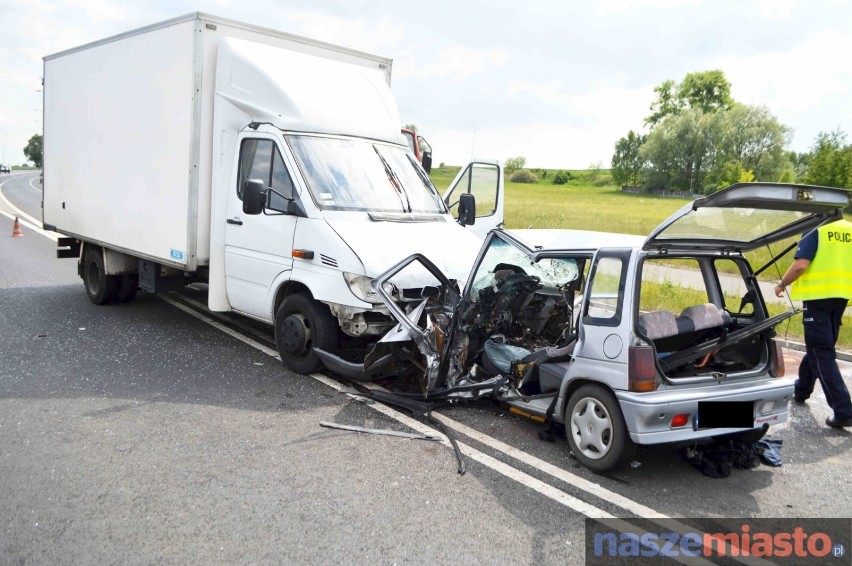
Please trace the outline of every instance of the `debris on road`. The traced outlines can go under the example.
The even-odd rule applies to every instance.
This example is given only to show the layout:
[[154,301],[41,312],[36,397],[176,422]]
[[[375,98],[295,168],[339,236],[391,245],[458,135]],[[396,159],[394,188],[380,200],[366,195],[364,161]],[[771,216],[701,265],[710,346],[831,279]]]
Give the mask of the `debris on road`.
[[441,437],[432,435],[409,433],[391,430],[370,428],[329,422],[320,422],[320,426],[356,432],[383,435],[411,439],[416,439],[434,441],[442,441]]

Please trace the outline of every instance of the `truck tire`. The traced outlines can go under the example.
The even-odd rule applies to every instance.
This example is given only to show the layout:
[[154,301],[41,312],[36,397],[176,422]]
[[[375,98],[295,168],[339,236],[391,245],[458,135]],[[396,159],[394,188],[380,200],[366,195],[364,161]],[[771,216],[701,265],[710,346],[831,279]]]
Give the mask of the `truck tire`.
[[111,303],[115,300],[119,285],[120,276],[109,276],[105,274],[105,269],[102,252],[99,248],[92,247],[87,249],[84,256],[83,267],[83,279],[87,294],[92,302],[97,305],[103,305]]
[[120,278],[120,283],[117,291],[116,302],[123,303],[128,303],[134,300],[138,290],[138,275],[122,275]]
[[312,348],[316,347],[326,351],[335,352],[338,341],[338,327],[336,319],[332,316],[327,306],[316,301],[306,294],[296,293],[285,298],[278,309],[275,319],[275,338],[278,351],[285,366],[296,373],[306,374],[321,368],[321,362]]
[[596,472],[604,472],[623,465],[632,457],[635,451],[635,445],[630,438],[618,402],[608,389],[598,384],[587,384],[580,387],[571,395],[567,404],[565,416],[565,428],[571,450],[580,463]]

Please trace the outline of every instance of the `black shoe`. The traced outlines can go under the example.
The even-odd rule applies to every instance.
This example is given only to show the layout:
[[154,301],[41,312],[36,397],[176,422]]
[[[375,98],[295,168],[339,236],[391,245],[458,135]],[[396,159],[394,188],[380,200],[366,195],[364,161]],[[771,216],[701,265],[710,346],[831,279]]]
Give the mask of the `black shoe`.
[[806,404],[807,398],[798,396],[794,396],[794,400],[796,404],[800,404],[801,405]]
[[852,416],[841,420],[834,417],[828,417],[825,422],[829,426],[835,428],[852,427]]

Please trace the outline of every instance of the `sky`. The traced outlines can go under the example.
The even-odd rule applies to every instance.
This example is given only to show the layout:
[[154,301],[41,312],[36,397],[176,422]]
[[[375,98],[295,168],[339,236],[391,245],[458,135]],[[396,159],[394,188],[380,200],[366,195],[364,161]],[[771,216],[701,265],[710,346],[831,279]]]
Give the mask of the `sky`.
[[641,131],[654,96],[653,88],[666,80],[680,81],[687,73],[720,68],[732,85],[732,96],[741,103],[764,106],[792,131],[789,149],[807,152],[818,134],[839,129],[852,135],[852,0],[638,0],[580,1],[563,0],[402,2],[391,0],[134,0],[0,0],[0,102],[0,158],[5,163],[24,163],[23,148],[32,135],[41,132],[41,81],[43,56],[194,11],[200,11],[393,58],[392,87],[403,125],[413,123],[433,147],[433,162],[462,165],[473,157],[501,159],[523,155],[529,168],[582,169],[592,166],[609,167],[615,143],[630,130]]

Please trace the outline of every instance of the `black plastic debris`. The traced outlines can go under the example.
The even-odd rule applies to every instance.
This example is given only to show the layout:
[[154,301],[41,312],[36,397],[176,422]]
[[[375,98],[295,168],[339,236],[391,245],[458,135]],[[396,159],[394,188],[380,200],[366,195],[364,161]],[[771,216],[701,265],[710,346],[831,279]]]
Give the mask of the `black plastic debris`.
[[717,478],[726,478],[730,476],[732,468],[745,469],[755,468],[760,465],[759,457],[753,444],[730,440],[718,440],[709,444],[691,446],[683,448],[679,452],[690,464],[708,477]]

